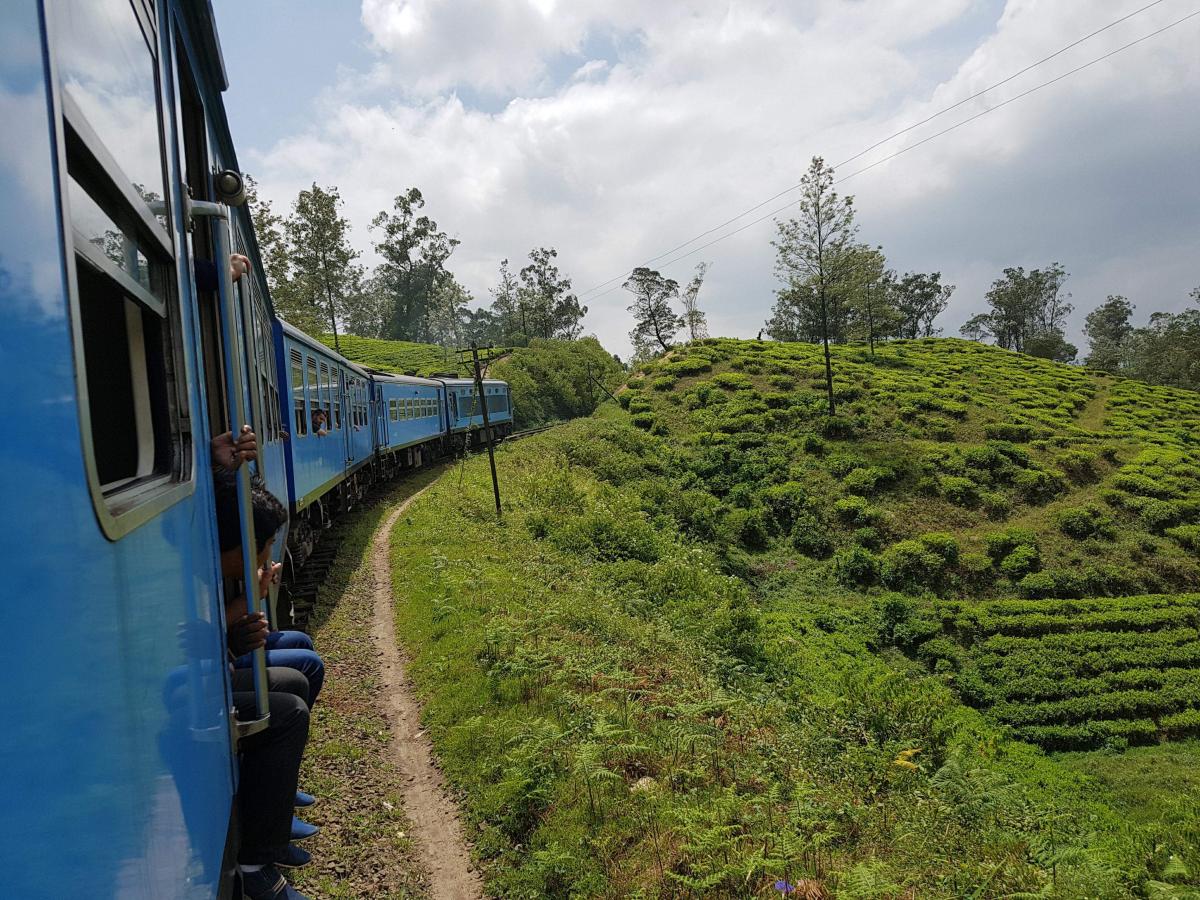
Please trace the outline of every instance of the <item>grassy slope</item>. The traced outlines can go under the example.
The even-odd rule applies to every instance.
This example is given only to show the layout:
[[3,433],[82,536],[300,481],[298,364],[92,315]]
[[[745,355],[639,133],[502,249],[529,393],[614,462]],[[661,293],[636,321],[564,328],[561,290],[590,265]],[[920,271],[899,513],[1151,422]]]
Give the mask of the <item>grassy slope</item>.
[[[1200,761],[1197,743],[1053,757],[1020,743],[956,700],[950,675],[936,675],[883,641],[877,587],[848,585],[835,555],[868,542],[881,552],[931,528],[951,532],[964,558],[987,551],[986,535],[1015,521],[1032,530],[1046,570],[1069,571],[1113,560],[1141,584],[1195,585],[1195,563],[1164,530],[1163,516],[1112,481],[1150,446],[1184,456],[1138,468],[1172,490],[1166,503],[1187,503],[1197,399],[952,341],[888,346],[875,364],[853,349],[836,348],[846,420],[830,424],[821,416],[815,348],[723,341],[703,347],[715,372],[681,373],[682,353],[628,391],[632,417],[609,405],[597,419],[504,448],[500,457],[507,522],[492,523],[487,469],[476,459],[417,503],[394,540],[400,638],[415,655],[414,676],[428,703],[427,719],[448,774],[464,795],[496,893],[503,896],[770,896],[774,879],[785,876],[819,896],[998,896],[1017,891],[1096,897],[1142,895],[1160,878],[1186,882],[1200,871],[1196,781],[1170,776]],[[977,491],[1000,497],[957,504],[943,496],[945,474],[972,470],[956,460],[984,441],[987,424],[1030,425],[1041,434],[1010,462],[972,477]],[[983,598],[1022,590],[988,558],[987,572],[932,559],[901,587]],[[1112,519],[1114,534],[1082,548],[1060,530],[1054,510],[1095,499]],[[875,465],[893,470],[868,496],[865,524],[846,521],[837,510],[850,472]],[[769,487],[801,478],[805,502],[790,505]],[[807,532],[828,534],[830,547],[811,556]],[[1083,587],[1114,574],[1097,570]]]

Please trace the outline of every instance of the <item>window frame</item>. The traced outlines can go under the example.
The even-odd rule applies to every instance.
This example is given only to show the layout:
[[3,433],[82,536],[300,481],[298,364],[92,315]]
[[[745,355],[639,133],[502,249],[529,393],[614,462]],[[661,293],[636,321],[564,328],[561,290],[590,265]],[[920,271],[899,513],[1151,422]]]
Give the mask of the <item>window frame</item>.
[[297,437],[306,437],[309,432],[309,425],[306,393],[304,380],[305,374],[304,354],[295,347],[289,347],[289,372],[293,383],[290,385],[291,401],[290,406],[294,420],[293,431]]
[[[174,49],[162,41],[154,11],[136,2],[128,10],[142,35],[152,77],[159,165],[163,180],[163,222],[159,222],[61,81],[59,61],[62,52],[52,11],[43,15],[46,66],[55,153],[55,201],[62,241],[62,260],[73,361],[76,413],[85,479],[100,530],[109,541],[119,541],[194,493],[197,481],[195,417],[192,407],[193,364],[188,351],[191,341],[182,300],[182,284],[190,279],[190,255],[182,236],[176,195],[179,184],[174,96]],[[134,412],[141,442],[143,425],[147,426],[155,457],[161,452],[169,459],[168,471],[153,471],[109,483],[107,491],[100,481],[93,430],[78,269],[82,262],[120,294],[127,316],[131,307],[161,320],[164,382],[161,386],[166,447],[161,447],[152,409],[147,422]],[[74,224],[69,194],[72,180],[127,237],[131,236],[153,272],[165,280],[159,297],[104,255]],[[136,379],[134,352],[130,349],[131,379]],[[146,386],[157,389],[152,378]]]

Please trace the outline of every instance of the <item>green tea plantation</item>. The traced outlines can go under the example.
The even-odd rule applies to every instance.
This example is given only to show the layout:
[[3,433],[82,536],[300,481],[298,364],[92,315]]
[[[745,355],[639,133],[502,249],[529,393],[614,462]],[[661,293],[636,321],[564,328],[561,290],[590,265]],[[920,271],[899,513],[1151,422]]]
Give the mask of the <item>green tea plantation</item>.
[[829,417],[820,347],[719,339],[696,343],[641,367],[593,417],[502,448],[497,456],[505,516],[496,522],[486,461],[471,459],[415,502],[392,538],[399,627],[442,766],[464,803],[491,892],[502,897],[1196,897],[1200,884],[1200,397],[948,338],[833,349],[837,414]]

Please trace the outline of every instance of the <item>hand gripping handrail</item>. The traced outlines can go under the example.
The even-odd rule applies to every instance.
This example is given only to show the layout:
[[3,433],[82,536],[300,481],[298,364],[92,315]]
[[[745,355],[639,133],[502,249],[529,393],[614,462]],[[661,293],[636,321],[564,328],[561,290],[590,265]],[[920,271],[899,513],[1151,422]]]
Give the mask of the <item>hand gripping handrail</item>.
[[[243,321],[242,329],[239,333],[239,311],[230,265],[231,244],[228,207],[223,204],[204,201],[191,201],[190,208],[192,218],[210,218],[213,223],[213,246],[215,259],[220,275],[218,285],[224,374],[229,405],[230,427],[235,441],[247,419],[241,367],[243,358],[242,334],[252,334]],[[249,465],[242,465],[237,468],[237,489],[243,561],[243,575],[248,614],[263,612],[261,600],[258,596],[257,557],[252,508]],[[257,717],[252,720],[237,720],[235,730],[237,739],[245,738],[266,728],[269,721],[268,686],[265,648],[253,651],[253,682]]]

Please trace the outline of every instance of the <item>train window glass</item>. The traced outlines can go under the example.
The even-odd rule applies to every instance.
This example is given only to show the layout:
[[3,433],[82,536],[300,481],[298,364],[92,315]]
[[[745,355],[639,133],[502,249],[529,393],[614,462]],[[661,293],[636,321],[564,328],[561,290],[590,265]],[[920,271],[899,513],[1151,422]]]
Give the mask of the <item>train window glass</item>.
[[333,426],[336,430],[341,428],[341,375],[340,370],[335,367],[332,372],[332,396],[333,418]]
[[303,358],[300,352],[293,349],[290,353],[292,391],[293,397],[293,407],[294,429],[298,436],[305,436],[308,432],[308,424],[305,403],[305,394],[303,364]]
[[[56,64],[65,106],[76,108],[79,114],[68,112],[68,119],[82,116],[98,141],[116,161],[127,178],[121,189],[132,188],[147,201],[160,201],[165,195],[158,110],[155,55],[136,12],[127,0],[60,0],[48,5],[53,11]],[[167,222],[164,216],[156,221],[165,232]]]
[[68,0],[48,6],[62,117],[66,173],[62,214],[71,260],[72,313],[85,457],[98,517],[106,536],[117,539],[190,491],[192,451],[180,314],[175,279],[175,251],[164,199],[165,171],[154,45],[143,30],[153,26],[123,0]]

